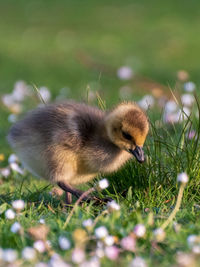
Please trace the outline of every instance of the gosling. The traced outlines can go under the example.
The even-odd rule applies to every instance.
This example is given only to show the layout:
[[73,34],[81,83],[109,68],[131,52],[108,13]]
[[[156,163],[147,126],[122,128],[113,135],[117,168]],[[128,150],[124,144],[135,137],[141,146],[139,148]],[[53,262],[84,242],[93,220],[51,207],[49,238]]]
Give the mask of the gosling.
[[106,112],[95,107],[89,106],[83,103],[78,103],[74,101],[66,101],[66,102],[42,106],[32,111],[23,119],[12,126],[8,135],[8,141],[12,148],[17,153],[23,164],[31,173],[38,177],[45,178],[54,184],[57,183],[66,193],[66,200],[69,205],[71,202],[72,194],[78,197],[84,192],[74,188],[74,186],[91,181],[99,172],[104,174],[115,172],[133,156],[141,163],[145,160],[143,149],[143,145],[149,130],[149,125],[147,115],[133,102],[121,103],[111,110]]

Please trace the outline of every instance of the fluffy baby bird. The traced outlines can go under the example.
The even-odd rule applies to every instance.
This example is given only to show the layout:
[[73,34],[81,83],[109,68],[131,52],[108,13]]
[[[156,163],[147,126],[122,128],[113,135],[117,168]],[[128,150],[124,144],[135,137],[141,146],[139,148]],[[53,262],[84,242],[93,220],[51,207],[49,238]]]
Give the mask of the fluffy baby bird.
[[106,112],[94,107],[72,101],[68,101],[61,103],[46,105],[38,108],[29,113],[26,117],[12,126],[8,135],[8,141],[21,160],[24,165],[30,172],[39,177],[45,178],[53,183],[57,183],[66,193],[68,203],[71,203],[71,193],[78,197],[84,192],[72,187],[92,180],[99,172],[104,174],[116,171],[128,160],[133,156],[140,162],[144,162],[144,156],[143,147],[149,128],[148,120],[145,114],[135,103],[129,102],[120,104],[111,110]]

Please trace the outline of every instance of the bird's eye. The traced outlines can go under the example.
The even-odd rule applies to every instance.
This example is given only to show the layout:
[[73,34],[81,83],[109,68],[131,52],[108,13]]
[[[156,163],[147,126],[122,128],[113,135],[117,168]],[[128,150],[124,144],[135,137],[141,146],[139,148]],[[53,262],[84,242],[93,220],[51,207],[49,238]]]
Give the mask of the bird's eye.
[[122,134],[124,138],[128,140],[132,140],[132,136],[126,132],[122,131]]

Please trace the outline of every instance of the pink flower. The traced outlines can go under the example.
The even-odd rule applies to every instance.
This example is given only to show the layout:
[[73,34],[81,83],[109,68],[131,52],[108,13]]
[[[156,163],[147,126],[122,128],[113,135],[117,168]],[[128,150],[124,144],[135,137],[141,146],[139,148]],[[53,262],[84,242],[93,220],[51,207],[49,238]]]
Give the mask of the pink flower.
[[108,246],[110,247],[106,247],[105,250],[105,255],[111,260],[116,260],[118,257],[119,253],[119,249],[115,246]]
[[136,243],[135,239],[130,236],[126,236],[128,237],[124,237],[121,241],[121,247],[125,250],[129,251],[133,251],[134,252],[136,247]]

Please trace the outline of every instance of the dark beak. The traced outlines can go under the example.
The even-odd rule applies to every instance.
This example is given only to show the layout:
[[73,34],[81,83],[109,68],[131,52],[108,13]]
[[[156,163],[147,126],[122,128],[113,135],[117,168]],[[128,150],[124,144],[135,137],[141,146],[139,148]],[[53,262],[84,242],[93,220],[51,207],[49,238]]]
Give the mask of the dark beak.
[[130,149],[129,150],[130,153],[134,155],[139,163],[143,163],[145,160],[144,152],[142,148],[143,147],[137,146],[136,147],[134,150]]

